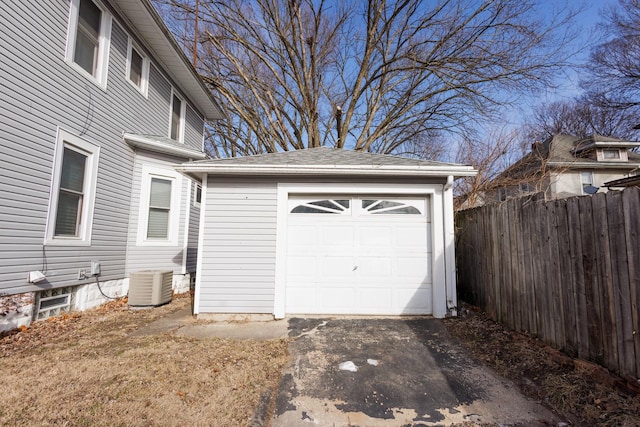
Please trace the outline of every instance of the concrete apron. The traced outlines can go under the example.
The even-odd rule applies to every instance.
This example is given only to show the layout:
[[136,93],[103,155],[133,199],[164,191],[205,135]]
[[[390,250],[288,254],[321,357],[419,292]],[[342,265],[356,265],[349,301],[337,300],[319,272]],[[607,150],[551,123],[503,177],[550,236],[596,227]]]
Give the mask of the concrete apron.
[[459,345],[448,336],[441,321],[434,319],[415,318],[411,319],[290,319],[289,326],[291,364],[286,368],[276,399],[275,413],[270,425],[274,427],[289,427],[305,425],[334,426],[421,426],[488,423],[504,425],[555,425],[558,421],[549,410],[521,395],[514,385],[471,359]]

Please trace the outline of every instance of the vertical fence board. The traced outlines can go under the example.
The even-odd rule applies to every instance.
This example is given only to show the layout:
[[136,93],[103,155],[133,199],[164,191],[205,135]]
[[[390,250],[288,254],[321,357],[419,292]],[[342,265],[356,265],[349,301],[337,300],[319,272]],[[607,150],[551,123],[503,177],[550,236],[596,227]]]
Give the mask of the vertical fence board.
[[512,291],[511,306],[510,310],[512,317],[512,328],[519,331],[522,330],[522,323],[521,316],[524,310],[522,308],[522,284],[519,275],[521,271],[519,267],[519,262],[522,256],[521,242],[517,227],[519,220],[518,210],[519,204],[517,200],[513,200],[508,206],[508,211],[507,220],[509,228],[509,251],[512,255],[510,258],[510,287]]
[[632,324],[635,354],[636,358],[635,368],[635,372],[624,372],[624,374],[633,378],[638,378],[640,375],[640,188],[635,187],[625,190],[622,197],[624,218],[625,224],[626,258],[628,261],[628,272],[631,300]]
[[530,199],[526,199],[521,211],[522,217],[521,227],[523,239],[523,248],[525,255],[523,262],[525,267],[523,272],[524,280],[524,303],[527,305],[520,308],[528,307],[526,318],[527,330],[534,334],[538,333],[536,318],[535,291],[534,286],[534,266],[535,262],[533,254],[532,237],[532,229],[535,222],[535,210],[534,212],[535,203]]
[[552,341],[557,347],[562,347],[565,341],[564,332],[564,323],[562,311],[561,282],[560,276],[561,271],[561,267],[559,262],[560,254],[558,235],[558,218],[559,214],[556,210],[556,204],[552,202],[544,204],[547,208],[548,245],[549,249],[548,254],[551,258],[547,264],[548,278],[549,297],[552,309],[552,326],[553,336]]
[[583,254],[582,250],[579,205],[579,198],[571,198],[567,200],[569,235],[569,239],[571,247],[571,263],[574,274],[575,305],[576,311],[577,346],[578,356],[582,358],[587,358],[589,353],[588,324],[586,302],[586,297],[584,273],[582,260]]
[[618,297],[619,313],[616,317],[619,322],[617,329],[619,348],[620,373],[635,371],[635,350],[632,323],[633,315],[631,311],[629,280],[627,258],[626,239],[624,225],[624,215],[622,211],[622,194],[617,191],[607,195],[609,231],[611,238],[611,255],[613,287]]
[[555,200],[557,220],[558,257],[559,283],[561,287],[560,297],[563,322],[562,326],[564,337],[564,342],[561,348],[569,354],[573,356],[577,355],[576,309],[575,308],[576,296],[573,269],[571,264],[572,254],[572,248],[569,236],[569,227],[567,205],[566,199]]
[[592,197],[593,217],[593,233],[596,237],[597,247],[599,254],[596,259],[597,267],[597,275],[600,286],[600,294],[603,349],[603,358],[601,364],[614,371],[618,371],[618,349],[615,324],[615,312],[612,279],[612,273],[610,251],[610,240],[607,213],[608,200],[606,194],[597,194]]

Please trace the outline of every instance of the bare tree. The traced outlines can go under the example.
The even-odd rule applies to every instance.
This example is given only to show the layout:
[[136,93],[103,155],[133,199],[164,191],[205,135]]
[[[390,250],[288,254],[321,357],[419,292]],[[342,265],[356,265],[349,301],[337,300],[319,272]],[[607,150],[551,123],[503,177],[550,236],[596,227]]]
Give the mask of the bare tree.
[[455,161],[459,163],[471,165],[479,172],[473,177],[465,177],[457,180],[455,192],[458,196],[456,208],[477,206],[484,203],[484,197],[487,192],[501,186],[511,185],[508,177],[497,183],[496,178],[518,158],[523,154],[520,148],[520,132],[516,130],[510,130],[505,127],[488,129],[482,133],[481,137],[472,134],[464,135],[458,146]]
[[618,7],[612,7],[604,12],[605,22],[603,26],[603,32],[607,35],[607,40],[593,49],[590,56],[590,61],[585,67],[588,77],[583,80],[582,85],[587,92],[587,96],[594,102],[603,107],[624,111],[626,115],[633,118],[636,126],[640,121],[640,0],[618,0]]
[[[565,8],[544,14],[536,0],[501,0],[487,1],[465,0],[421,0],[338,2],[322,0],[237,0],[217,1],[199,0],[199,33],[190,37],[198,41],[198,68],[212,88],[219,94],[230,113],[231,120],[212,124],[212,150],[223,156],[329,145],[387,153],[427,148],[419,154],[429,156],[431,146],[437,150],[443,135],[451,132],[461,133],[515,99],[518,93],[531,92],[550,84],[570,57],[562,50],[572,35],[569,31],[573,12]],[[156,0],[164,3],[163,12],[174,11],[176,16],[195,16],[193,0]],[[183,25],[173,25],[175,31],[182,35]]]
[[617,108],[602,105],[588,96],[584,95],[578,98],[568,101],[557,101],[539,105],[534,111],[531,118],[525,126],[527,146],[536,141],[540,141],[557,134],[565,134],[583,137],[596,134],[632,140],[638,137],[638,131],[633,129],[639,119],[629,115],[627,111]]

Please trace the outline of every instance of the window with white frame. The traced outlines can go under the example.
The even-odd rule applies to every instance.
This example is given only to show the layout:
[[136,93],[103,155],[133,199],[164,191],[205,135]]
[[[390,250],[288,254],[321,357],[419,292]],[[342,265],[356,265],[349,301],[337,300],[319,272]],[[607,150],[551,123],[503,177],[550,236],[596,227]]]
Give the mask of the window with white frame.
[[55,153],[45,244],[78,245],[86,245],[90,244],[98,165],[99,147],[65,131],[59,129]]
[[181,186],[181,178],[177,172],[147,166],[143,167],[141,201],[139,215],[138,237],[137,241],[139,245],[178,245],[179,218]]
[[169,134],[170,138],[183,143],[184,131],[184,120],[186,112],[186,105],[183,99],[182,99],[172,90],[171,110],[170,123],[170,132]]
[[126,72],[127,78],[146,98],[147,94],[149,69],[149,59],[135,43],[130,37],[128,41],[127,65]]
[[587,188],[594,187],[594,183],[593,172],[589,171],[581,171],[580,174],[581,182],[582,194],[589,194],[586,190]]
[[91,0],[71,0],[71,5],[67,43],[66,60],[93,77],[102,87],[106,88],[107,71],[111,25],[111,16],[101,4]]
[[201,205],[202,197],[202,187],[199,183],[195,185],[194,194],[194,206],[198,207]]
[[602,154],[603,152],[603,159],[608,160],[619,160],[621,159],[620,150],[618,149],[603,149]]

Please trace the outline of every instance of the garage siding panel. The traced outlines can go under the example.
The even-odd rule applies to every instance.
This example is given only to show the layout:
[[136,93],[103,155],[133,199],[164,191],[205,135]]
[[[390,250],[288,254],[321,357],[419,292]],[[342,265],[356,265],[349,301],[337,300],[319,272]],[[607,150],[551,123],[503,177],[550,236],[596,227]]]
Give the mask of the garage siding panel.
[[199,309],[199,313],[273,313],[275,280],[277,187],[276,182],[219,180],[210,177],[207,185],[205,207],[207,223],[203,232],[203,246]]

